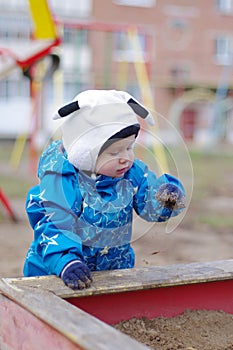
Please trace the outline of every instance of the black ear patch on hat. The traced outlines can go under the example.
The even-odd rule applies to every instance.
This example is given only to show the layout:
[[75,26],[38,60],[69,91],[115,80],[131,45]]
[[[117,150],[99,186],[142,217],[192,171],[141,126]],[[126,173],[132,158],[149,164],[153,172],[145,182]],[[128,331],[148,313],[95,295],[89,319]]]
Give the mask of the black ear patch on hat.
[[80,107],[78,103],[78,101],[75,101],[63,107],[58,110],[58,115],[59,113],[60,117],[64,117],[67,116],[72,113],[80,109]]
[[[60,117],[65,117],[76,111],[80,109],[80,107],[78,101],[76,101],[69,103],[69,104],[62,107],[58,110],[58,113]],[[144,119],[148,116],[148,112],[144,107],[137,103],[134,99],[130,98],[127,102],[127,104],[131,107],[134,112],[134,113],[138,115]]]
[[134,100],[131,97],[127,102],[128,105],[132,108],[135,113],[136,114],[143,118],[144,119],[148,116],[148,112],[145,108],[140,105]]

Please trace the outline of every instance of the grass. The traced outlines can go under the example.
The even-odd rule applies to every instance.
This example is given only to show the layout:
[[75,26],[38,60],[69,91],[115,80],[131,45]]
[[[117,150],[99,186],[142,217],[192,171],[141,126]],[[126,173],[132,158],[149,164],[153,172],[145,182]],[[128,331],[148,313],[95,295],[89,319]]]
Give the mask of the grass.
[[200,215],[199,219],[200,223],[202,223],[214,228],[220,229],[233,228],[233,218],[231,214],[224,214],[220,215],[215,213],[214,215]]
[[233,198],[233,156],[230,148],[216,146],[214,149],[206,151],[194,150],[190,150],[190,158],[191,156],[194,172],[194,186],[191,203],[186,220],[187,227],[196,227],[200,225],[204,225],[210,229],[218,230],[220,233],[226,230],[233,230],[233,217],[231,208],[227,208],[223,209],[218,206],[217,199],[220,197],[224,197]]
[[31,174],[28,159],[28,147],[26,147],[23,153],[19,167],[15,169],[15,168],[11,166],[10,161],[13,148],[13,142],[9,141],[2,141],[0,144],[0,183],[3,190],[7,197],[12,198],[25,198],[26,195],[30,187],[34,185],[36,181],[36,174]]
[[190,154],[192,160],[194,172],[194,186],[195,190],[193,194],[194,198],[192,199],[200,200],[209,196],[228,195],[233,194],[232,180],[233,170],[232,164],[233,160],[233,156],[225,153],[221,154],[194,152],[191,151]]
[[3,175],[0,175],[0,179],[1,187],[6,194],[8,196],[12,198],[24,198],[26,195],[28,191],[33,184],[29,179],[26,179],[22,177],[11,175],[7,176]]

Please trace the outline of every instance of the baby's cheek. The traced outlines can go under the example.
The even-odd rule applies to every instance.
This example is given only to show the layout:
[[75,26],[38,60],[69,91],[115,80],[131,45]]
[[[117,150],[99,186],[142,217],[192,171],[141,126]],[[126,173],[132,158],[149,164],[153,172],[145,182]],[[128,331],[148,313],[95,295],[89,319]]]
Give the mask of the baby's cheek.
[[112,172],[116,167],[117,169],[118,160],[109,160],[105,159],[98,163],[96,169],[97,173],[102,174],[108,176],[112,176]]
[[130,160],[133,164],[135,157],[134,151],[133,150],[130,157]]

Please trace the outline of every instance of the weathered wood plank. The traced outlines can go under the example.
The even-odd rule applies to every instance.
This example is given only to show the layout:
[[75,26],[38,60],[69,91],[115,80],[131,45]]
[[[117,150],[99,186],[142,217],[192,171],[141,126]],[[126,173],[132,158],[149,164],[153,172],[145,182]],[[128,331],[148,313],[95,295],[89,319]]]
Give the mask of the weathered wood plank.
[[74,291],[64,285],[60,279],[54,276],[23,278],[4,278],[3,280],[14,288],[25,286],[34,288],[38,288],[52,292],[62,298],[80,297],[94,295],[116,293],[127,291],[156,288],[160,287],[173,286],[215,281],[233,279],[233,259],[227,260],[208,262],[184,264],[179,264],[163,266],[157,266],[120,270],[93,272],[93,282],[90,288],[82,290]]
[[52,327],[45,323],[23,308],[3,295],[0,295],[0,350],[32,349],[35,350],[48,349],[71,350],[82,350],[83,348],[79,347]]
[[[70,304],[53,293],[42,288],[29,286],[11,284],[6,280],[0,280],[0,290],[3,295],[16,304],[21,306],[20,311],[24,310],[24,316],[27,317],[29,313],[56,330],[60,334],[64,336],[64,342],[70,341],[77,345],[76,349],[89,350],[115,350],[124,349],[145,350],[149,348],[141,344],[94,317],[74,306]],[[8,318],[13,322],[18,318],[18,310],[12,308]],[[0,320],[4,315],[4,304],[1,311]],[[40,332],[36,336],[41,337]],[[11,347],[15,350],[17,347]]]

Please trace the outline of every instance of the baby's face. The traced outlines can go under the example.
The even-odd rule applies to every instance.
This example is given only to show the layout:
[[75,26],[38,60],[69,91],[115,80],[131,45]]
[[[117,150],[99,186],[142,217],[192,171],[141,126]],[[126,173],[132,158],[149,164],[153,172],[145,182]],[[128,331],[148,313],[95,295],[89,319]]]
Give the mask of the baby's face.
[[100,174],[111,177],[116,178],[122,177],[131,167],[134,160],[134,154],[135,134],[128,137],[115,142],[103,151],[98,158],[96,164],[95,173]]

